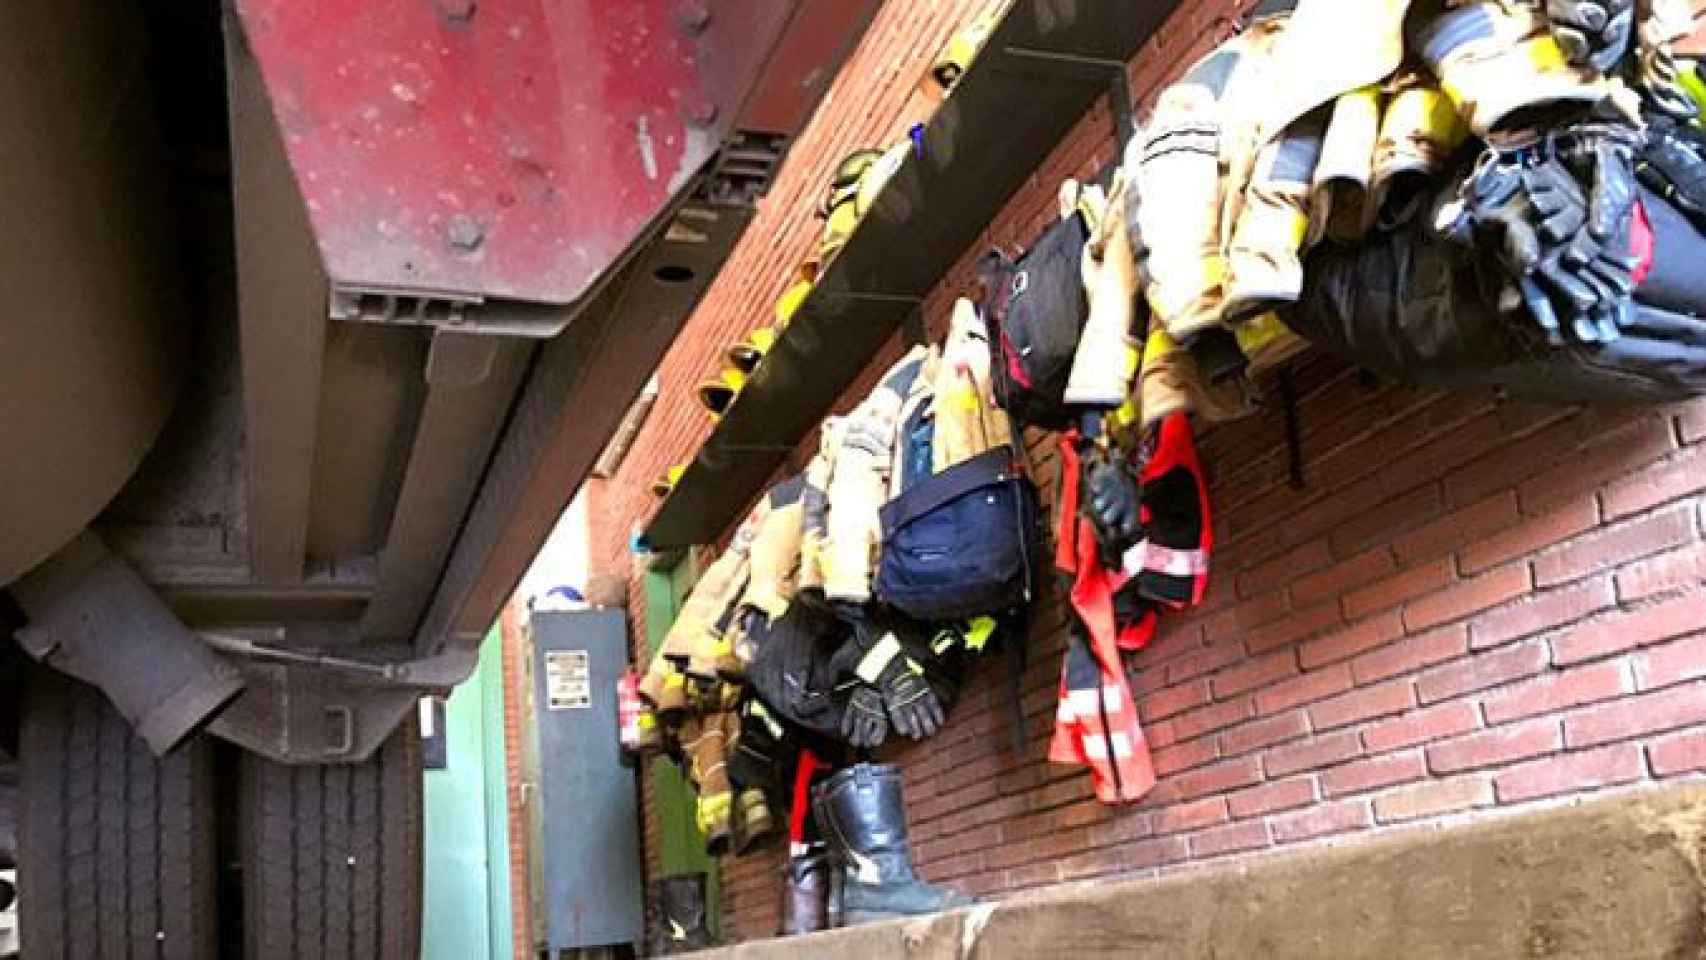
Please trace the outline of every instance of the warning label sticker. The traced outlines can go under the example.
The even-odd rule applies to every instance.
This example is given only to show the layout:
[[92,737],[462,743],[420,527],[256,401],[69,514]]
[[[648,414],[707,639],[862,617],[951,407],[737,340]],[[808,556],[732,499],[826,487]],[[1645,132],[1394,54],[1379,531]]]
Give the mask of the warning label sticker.
[[546,651],[546,688],[549,710],[590,709],[590,671],[587,651],[583,650]]

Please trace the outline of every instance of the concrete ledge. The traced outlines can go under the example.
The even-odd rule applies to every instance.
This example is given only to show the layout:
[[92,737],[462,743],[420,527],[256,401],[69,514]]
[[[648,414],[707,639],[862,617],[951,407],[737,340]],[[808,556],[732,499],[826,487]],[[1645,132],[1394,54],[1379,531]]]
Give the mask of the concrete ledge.
[[1595,958],[1706,958],[1706,785],[1691,783],[1444,829],[1426,826],[1344,846],[1312,848],[1145,880],[1077,884],[953,914],[840,930],[808,937],[745,943],[702,956],[746,960],[801,957],[859,960],[883,958],[1139,958],[1143,960],[1209,960],[1213,958],[1354,958],[1420,960]]

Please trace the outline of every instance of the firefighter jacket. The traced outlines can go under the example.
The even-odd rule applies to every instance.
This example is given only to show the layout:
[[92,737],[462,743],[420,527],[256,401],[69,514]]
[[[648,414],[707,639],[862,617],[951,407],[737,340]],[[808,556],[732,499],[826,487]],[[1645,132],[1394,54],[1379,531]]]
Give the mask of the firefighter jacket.
[[715,678],[722,668],[731,668],[737,601],[745,590],[750,574],[749,549],[769,507],[763,499],[738,528],[728,548],[709,565],[694,586],[640,682],[640,694],[663,714],[686,708],[685,679],[688,674]]
[[870,597],[870,579],[881,543],[879,510],[888,497],[891,482],[898,482],[894,468],[897,431],[927,399],[940,357],[935,349],[917,345],[885,373],[872,393],[846,418],[828,486],[827,540],[823,553],[824,591],[831,601],[863,602]]
[[742,608],[756,610],[773,620],[781,617],[796,593],[805,525],[804,506],[807,477],[803,474],[783,481],[767,491],[763,500],[763,512],[749,551],[749,580],[739,602]]
[[993,401],[988,333],[976,309],[963,299],[954,306],[947,337],[941,346],[916,346],[887,371],[871,394],[838,426],[834,450],[821,454],[829,473],[821,515],[811,502],[811,469],[808,474],[805,520],[807,552],[820,514],[825,540],[821,555],[822,586],[829,600],[862,602],[870,598],[870,585],[881,547],[881,506],[918,480],[1012,441],[1010,423]]

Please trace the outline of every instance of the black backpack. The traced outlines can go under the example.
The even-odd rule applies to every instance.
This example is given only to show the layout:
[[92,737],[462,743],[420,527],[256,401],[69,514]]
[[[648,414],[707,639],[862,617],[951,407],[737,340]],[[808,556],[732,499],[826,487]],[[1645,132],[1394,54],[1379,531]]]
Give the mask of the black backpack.
[[978,268],[985,286],[985,319],[990,332],[993,386],[997,403],[1023,423],[1051,429],[1065,429],[1075,417],[1063,398],[1089,308],[1082,282],[1081,259],[1090,232],[1082,215],[1076,213],[1055,222],[1017,262],[1010,261],[997,250],[985,255]]

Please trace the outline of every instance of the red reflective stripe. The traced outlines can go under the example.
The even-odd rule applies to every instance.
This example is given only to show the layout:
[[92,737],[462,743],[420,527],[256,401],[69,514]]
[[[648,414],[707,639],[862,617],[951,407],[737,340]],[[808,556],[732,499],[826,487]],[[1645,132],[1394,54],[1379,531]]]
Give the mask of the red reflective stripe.
[[820,759],[809,749],[801,749],[798,760],[794,786],[793,804],[790,815],[789,835],[790,843],[806,843],[805,832],[806,819],[810,806],[812,781],[822,765]]
[[1076,542],[1079,505],[1079,494],[1081,465],[1077,449],[1079,435],[1076,430],[1070,430],[1060,435],[1059,442],[1062,469],[1060,499],[1056,529],[1056,546],[1055,567],[1062,572],[1071,573],[1077,569],[1078,546]]
[[1007,373],[1012,382],[1026,389],[1030,389],[1032,385],[1032,380],[1020,364],[1019,353],[1010,339],[1006,330],[1002,329],[1000,333],[1003,354],[1006,361]]

